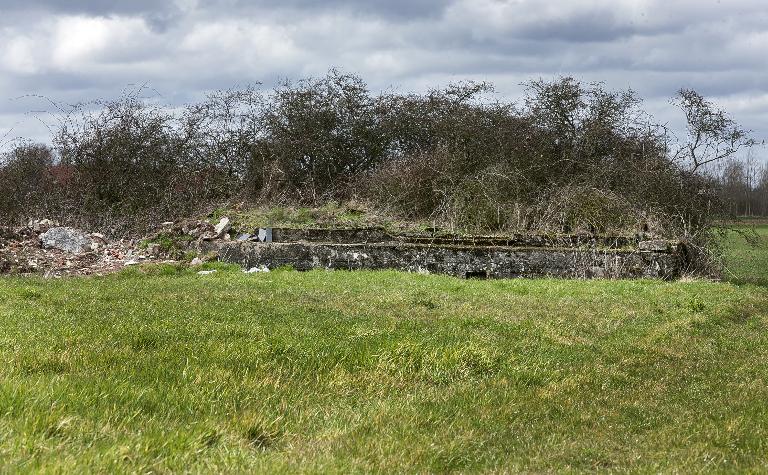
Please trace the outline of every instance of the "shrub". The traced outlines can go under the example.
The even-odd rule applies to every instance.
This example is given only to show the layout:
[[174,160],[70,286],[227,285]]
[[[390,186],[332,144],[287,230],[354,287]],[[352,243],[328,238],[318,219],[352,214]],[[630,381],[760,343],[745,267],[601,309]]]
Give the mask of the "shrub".
[[[724,211],[713,182],[701,171],[702,154],[685,163],[670,145],[671,137],[640,109],[641,103],[632,91],[608,91],[600,84],[584,84],[572,78],[528,82],[526,95],[518,104],[494,100],[489,84],[466,82],[420,94],[385,93],[374,96],[360,77],[333,71],[324,77],[284,83],[271,91],[262,91],[257,86],[213,93],[201,103],[174,110],[141,98],[139,90],[115,100],[81,105],[72,110],[55,136],[55,149],[25,144],[8,153],[0,166],[0,183],[7,192],[0,199],[0,212],[16,221],[46,209],[61,220],[87,223],[117,233],[143,229],[153,224],[218,206],[235,199],[273,206],[315,207],[350,200],[362,201],[399,217],[430,221],[458,231],[493,232],[516,230],[618,233],[644,232],[689,240],[701,248],[708,246],[712,221]],[[691,127],[703,124],[690,118],[717,117],[731,135],[712,135],[713,144],[735,137],[745,146],[753,143],[733,121],[719,111],[713,115],[687,114]],[[704,100],[678,103],[685,111],[715,110]]]
[[51,202],[55,198],[51,195],[55,191],[56,177],[53,172],[53,154],[51,149],[45,145],[24,143],[17,146],[0,158],[0,214],[3,218],[0,222],[16,223],[22,221],[30,214],[42,212]]

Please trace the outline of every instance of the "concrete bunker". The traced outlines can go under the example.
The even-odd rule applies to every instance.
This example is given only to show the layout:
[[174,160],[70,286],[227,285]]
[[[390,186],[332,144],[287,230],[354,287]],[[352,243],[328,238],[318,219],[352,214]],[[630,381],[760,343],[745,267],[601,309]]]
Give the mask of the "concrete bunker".
[[214,244],[220,261],[238,264],[245,268],[265,266],[272,269],[288,265],[300,271],[316,269],[392,269],[423,273],[445,274],[463,278],[482,279],[529,277],[603,278],[649,278],[672,279],[679,277],[687,264],[684,244],[675,241],[647,240],[640,236],[546,235],[468,236],[443,233],[391,233],[381,228],[327,229],[262,228],[242,239]]

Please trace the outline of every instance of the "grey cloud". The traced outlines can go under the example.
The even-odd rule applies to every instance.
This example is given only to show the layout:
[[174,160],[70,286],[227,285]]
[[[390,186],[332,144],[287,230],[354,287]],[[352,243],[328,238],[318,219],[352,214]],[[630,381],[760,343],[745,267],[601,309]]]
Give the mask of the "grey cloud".
[[543,21],[526,24],[514,32],[515,36],[541,41],[564,41],[581,43],[582,42],[606,42],[626,37],[637,33],[637,29],[630,23],[621,21],[613,11],[602,9],[590,9],[568,17],[554,18],[547,19]]
[[179,20],[183,12],[174,2],[159,0],[102,1],[98,0],[77,0],[67,1],[45,0],[2,0],[4,13],[9,16],[21,14],[25,16],[29,22],[34,22],[51,15],[119,16],[134,16],[143,18],[153,30],[162,32],[166,30]]
[[15,11],[19,10],[59,14],[118,15],[158,14],[178,10],[173,2],[152,0],[138,0],[110,2],[99,0],[72,0],[68,1],[46,0],[3,0],[2,5],[4,11]]
[[428,17],[433,18],[441,16],[446,7],[452,2],[448,0],[425,0],[421,1],[405,0],[332,0],[324,2],[319,2],[315,0],[258,0],[254,2],[246,1],[237,2],[242,5],[255,5],[262,9],[273,9],[290,8],[294,10],[315,12],[319,10],[325,11],[332,10],[350,11],[365,16],[373,16],[403,20]]
[[[586,80],[604,80],[609,88],[634,88],[663,117],[674,117],[677,112],[665,108],[669,97],[682,86],[693,87],[714,98],[762,97],[768,93],[768,68],[762,56],[768,47],[768,14],[761,0],[732,0],[724,5],[712,0],[647,0],[643,2],[575,0],[558,4],[495,0],[327,0],[203,0],[107,2],[103,1],[3,0],[0,27],[0,105],[0,137],[11,123],[18,133],[40,134],[40,127],[23,112],[45,108],[33,100],[10,101],[23,94],[38,93],[66,102],[115,97],[129,84],[150,83],[171,105],[197,100],[208,91],[260,81],[269,87],[280,79],[322,74],[333,66],[362,75],[374,90],[393,86],[399,90],[422,90],[460,79],[489,80],[497,84],[500,96],[515,97],[521,92],[520,82],[531,78],[573,75]],[[64,34],[74,49],[60,51],[61,34],[55,25],[68,14],[113,21],[105,31],[80,31]],[[768,112],[753,108],[743,115],[744,125],[768,137]],[[125,24],[131,18],[140,19],[150,32]],[[125,27],[121,36],[114,36],[115,25]]]
[[[234,11],[239,13],[261,11],[290,10],[296,14],[335,11],[353,12],[360,15],[402,19],[429,17],[439,17],[451,1],[447,0],[330,0],[326,1],[308,0],[209,0],[196,3],[195,9],[214,15],[231,15]],[[108,15],[135,15],[158,20],[173,18],[184,12],[183,3],[164,0],[140,0],[109,2],[101,0],[76,0],[64,2],[53,0],[3,0],[3,7],[6,11],[29,10],[67,14]]]

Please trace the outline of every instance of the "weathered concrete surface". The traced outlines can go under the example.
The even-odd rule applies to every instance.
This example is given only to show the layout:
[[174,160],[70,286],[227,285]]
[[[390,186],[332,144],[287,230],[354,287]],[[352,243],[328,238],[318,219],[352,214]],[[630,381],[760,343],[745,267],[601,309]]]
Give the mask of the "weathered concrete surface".
[[347,229],[303,228],[299,229],[289,228],[271,228],[272,232],[272,242],[292,243],[301,241],[344,244],[377,243],[390,241],[394,240],[392,235],[388,233],[382,228],[357,228]]
[[576,278],[637,278],[644,277],[670,279],[678,277],[684,264],[682,253],[675,251],[666,252],[612,249],[519,247],[495,246],[435,245],[399,242],[346,244],[301,242],[282,243],[231,242],[219,246],[219,260],[240,265],[245,268],[264,266],[271,268],[289,265],[298,270],[323,269],[397,269],[406,271],[445,274],[461,277],[494,278],[535,277],[550,276]]
[[443,233],[425,234],[406,233],[392,234],[383,228],[372,228],[334,229],[312,228],[297,229],[289,228],[272,228],[272,242],[290,243],[295,242],[350,244],[373,243],[404,243],[438,245],[451,245],[517,247],[548,247],[569,248],[580,247],[617,249],[636,246],[640,240],[639,236],[634,237],[622,236],[568,235],[524,234],[515,234],[504,236],[466,236]]

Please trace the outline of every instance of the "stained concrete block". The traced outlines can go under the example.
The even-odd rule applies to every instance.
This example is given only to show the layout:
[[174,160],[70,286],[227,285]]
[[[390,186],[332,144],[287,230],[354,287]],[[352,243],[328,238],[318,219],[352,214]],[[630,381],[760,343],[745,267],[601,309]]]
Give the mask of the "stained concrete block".
[[452,275],[459,277],[475,277],[484,273],[489,278],[538,277],[548,276],[574,278],[639,278],[644,277],[670,279],[679,276],[683,264],[681,256],[675,253],[641,252],[634,250],[599,249],[520,248],[510,247],[437,246],[407,243],[390,243],[346,244],[301,242],[291,243],[265,243],[244,242],[222,244],[219,250],[219,260],[240,265],[245,268],[264,266],[271,268],[289,265],[298,270],[325,269],[395,269],[413,272],[423,272]]

